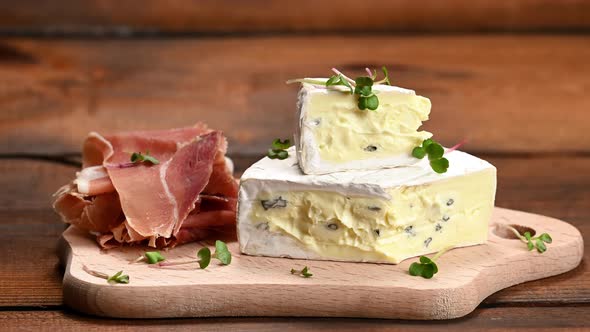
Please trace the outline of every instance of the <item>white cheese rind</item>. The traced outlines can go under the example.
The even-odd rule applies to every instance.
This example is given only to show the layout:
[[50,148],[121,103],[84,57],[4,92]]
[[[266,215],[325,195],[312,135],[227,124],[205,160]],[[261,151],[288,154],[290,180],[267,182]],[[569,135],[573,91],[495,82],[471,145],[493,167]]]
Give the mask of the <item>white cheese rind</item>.
[[[329,89],[304,83],[298,95],[297,107],[298,113],[297,117],[298,123],[296,127],[295,142],[299,163],[304,173],[309,174],[323,174],[351,170],[367,170],[410,165],[417,163],[417,159],[411,156],[410,150],[398,154],[368,158],[354,159],[342,162],[336,162],[322,158],[319,151],[318,146],[314,132],[317,125],[314,120],[307,116],[310,112],[310,105],[313,95],[324,95],[333,94],[335,89],[345,93],[347,90],[343,87],[337,87]],[[416,96],[415,91],[394,86],[382,85],[377,85],[372,88],[378,93],[389,93],[393,92],[401,95]],[[425,139],[432,136],[426,132],[420,132],[418,135]],[[355,110],[355,112],[374,112],[367,110],[363,111]],[[386,112],[387,110],[378,109],[376,112]]]
[[[309,259],[357,261],[389,263],[398,263],[387,259],[368,259],[364,257],[331,257],[311,249],[297,239],[281,232],[271,232],[250,218],[255,204],[260,204],[258,198],[261,193],[278,193],[312,191],[331,192],[346,196],[372,197],[383,200],[391,200],[389,192],[396,188],[430,184],[488,170],[493,173],[493,183],[485,182],[490,187],[482,189],[495,192],[495,167],[483,160],[459,151],[453,151],[445,155],[450,162],[449,170],[443,174],[434,173],[426,160],[421,160],[418,164],[411,166],[371,171],[352,171],[321,175],[308,175],[301,173],[291,147],[289,159],[281,160],[264,158],[247,169],[242,177],[240,186],[237,223],[240,248],[244,254]],[[487,232],[477,241],[459,243],[460,247],[481,243],[486,239]],[[405,257],[423,254],[431,251],[425,249]],[[493,205],[493,193],[492,201],[484,203]]]

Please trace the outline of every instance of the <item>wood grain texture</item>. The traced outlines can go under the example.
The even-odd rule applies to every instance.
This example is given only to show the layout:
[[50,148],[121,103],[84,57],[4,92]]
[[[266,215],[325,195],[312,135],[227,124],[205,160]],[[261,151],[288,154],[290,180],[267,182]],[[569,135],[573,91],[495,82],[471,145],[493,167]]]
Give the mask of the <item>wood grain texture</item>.
[[[64,278],[64,303],[74,310],[99,316],[131,318],[200,317],[223,316],[285,316],[356,317],[399,319],[450,319],[464,316],[471,312],[489,295],[506,287],[567,272],[579,264],[583,255],[583,240],[578,230],[571,225],[552,218],[505,209],[495,208],[490,226],[488,242],[484,245],[454,249],[438,259],[439,273],[431,280],[408,276],[408,266],[416,259],[408,259],[397,265],[379,264],[366,264],[259,257],[240,255],[237,242],[227,243],[233,256],[229,266],[213,264],[205,270],[199,270],[197,264],[158,269],[145,263],[129,264],[147,249],[140,247],[123,247],[102,252],[92,237],[74,226],[64,232],[61,244],[61,259],[66,267]],[[516,225],[528,227],[538,233],[547,232],[554,238],[549,250],[542,254],[532,253],[502,225]],[[191,243],[172,249],[165,254],[168,261],[187,261],[204,245],[215,248],[212,243]],[[86,268],[111,275],[120,270],[129,275],[129,285],[109,285],[105,280],[87,273]],[[288,271],[301,266],[309,266],[314,275],[311,279],[293,275]]]
[[[47,162],[18,159],[0,159],[0,184],[3,189],[0,194],[0,250],[8,253],[4,261],[8,262],[0,272],[0,292],[8,295],[0,298],[0,306],[33,306],[62,304],[61,283],[61,273],[57,266],[55,247],[64,226],[50,207],[50,195],[60,186],[70,180],[76,168]],[[590,158],[554,157],[498,157],[478,155],[494,164],[498,169],[497,206],[533,212],[566,220],[578,228],[586,238],[590,237],[590,209],[587,203],[590,199],[590,193],[587,189],[590,185]],[[579,267],[566,274],[515,286],[495,294],[485,300],[486,305],[513,304],[517,303],[545,305],[567,303],[590,303],[590,266],[586,263],[590,256],[590,241],[585,241],[585,259]],[[234,160],[239,173],[256,160],[257,157],[238,157]]]
[[42,2],[22,0],[16,2],[0,1],[0,28],[22,29],[46,32],[64,31],[69,32],[103,32],[114,31],[124,35],[135,31],[158,32],[290,32],[331,31],[348,32],[356,31],[423,32],[459,31],[463,32],[482,31],[517,31],[578,29],[590,27],[590,4],[581,0],[560,1],[540,0],[513,0],[509,2],[488,0],[449,0],[442,2],[435,0],[420,1],[402,0],[369,0],[361,2],[349,0],[314,1],[310,0],[290,1],[190,0],[159,1],[155,0],[122,2],[113,0],[77,1],[73,0]]
[[[0,153],[58,153],[79,151],[82,140],[90,130],[105,132],[123,130],[179,127],[200,120],[225,131],[230,141],[230,152],[234,154],[261,155],[273,138],[290,136],[294,131],[297,87],[283,84],[288,78],[329,75],[329,67],[337,66],[349,73],[360,73],[364,66],[388,66],[395,84],[413,89],[432,100],[433,110],[425,128],[434,132],[436,138],[448,146],[467,138],[466,150],[482,152],[590,152],[590,133],[587,129],[590,121],[590,66],[585,65],[590,55],[590,44],[587,36],[524,36],[345,37],[281,37],[156,40],[0,40]],[[376,45],[371,53],[356,45]]]
[[66,228],[50,210],[33,211],[29,210],[21,211],[12,211],[0,210],[0,252],[2,252],[2,267],[0,271],[0,307],[14,307],[23,306],[36,307],[62,305],[62,270],[59,266],[57,255],[57,240]]
[[590,324],[590,307],[583,306],[579,307],[542,307],[510,308],[492,308],[478,309],[466,317],[444,321],[371,320],[365,319],[342,318],[338,319],[324,318],[206,318],[171,320],[161,319],[143,320],[99,318],[76,314],[68,311],[0,311],[0,318],[6,331],[38,331],[50,328],[61,331],[102,331],[106,332],[147,331],[174,331],[183,330],[214,331],[218,332],[225,331],[287,332],[296,331],[334,331],[338,332],[359,331],[389,332],[398,331],[439,331],[444,330],[455,331],[462,330],[493,331],[502,331],[513,329],[542,332],[547,331],[585,331]]

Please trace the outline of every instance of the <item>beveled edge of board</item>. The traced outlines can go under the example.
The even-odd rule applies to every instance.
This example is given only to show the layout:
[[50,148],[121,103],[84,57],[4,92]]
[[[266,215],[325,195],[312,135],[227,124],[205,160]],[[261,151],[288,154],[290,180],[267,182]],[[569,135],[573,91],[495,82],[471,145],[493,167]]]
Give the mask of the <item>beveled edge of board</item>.
[[[436,278],[429,280],[407,277],[412,287],[376,287],[364,285],[303,284],[230,284],[169,285],[156,287],[125,285],[111,285],[77,278],[71,271],[76,254],[70,242],[74,236],[80,236],[80,232],[72,227],[65,231],[59,242],[60,259],[65,269],[63,281],[64,303],[75,310],[96,316],[127,318],[208,317],[233,316],[261,316],[350,317],[404,319],[449,319],[461,317],[470,313],[488,296],[502,289],[524,282],[552,276],[567,272],[578,266],[583,256],[583,239],[579,231],[573,226],[560,220],[539,215],[495,207],[489,242],[485,245],[492,255],[494,247],[511,259],[507,262],[494,260],[498,257],[489,256],[495,264],[483,265],[465,281],[458,278],[457,287],[423,287],[426,282],[436,282]],[[497,236],[495,225],[499,223],[514,224],[550,232],[555,240],[544,254],[530,253],[522,243]],[[139,294],[153,294],[149,301],[143,302],[144,306],[133,306],[125,299],[135,299]],[[469,255],[470,246],[450,251]],[[411,258],[395,266],[407,270]],[[321,303],[326,307],[308,306],[304,303]],[[364,265],[369,263],[342,263]]]

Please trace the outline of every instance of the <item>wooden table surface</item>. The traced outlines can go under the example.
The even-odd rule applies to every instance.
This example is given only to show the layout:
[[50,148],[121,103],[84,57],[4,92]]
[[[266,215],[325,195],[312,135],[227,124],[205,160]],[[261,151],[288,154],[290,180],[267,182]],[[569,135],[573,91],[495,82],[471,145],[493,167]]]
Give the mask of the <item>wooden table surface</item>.
[[[447,146],[466,138],[465,150],[490,161],[498,168],[497,206],[537,213],[562,219],[578,227],[587,240],[590,235],[590,40],[585,33],[455,34],[383,34],[380,29],[397,29],[420,19],[416,13],[398,26],[392,26],[384,15],[376,15],[376,21],[360,21],[367,33],[347,34],[281,33],[298,29],[298,16],[286,16],[278,23],[265,16],[254,25],[241,22],[256,32],[279,23],[277,34],[224,35],[224,31],[236,27],[220,25],[203,35],[173,35],[173,39],[143,34],[139,38],[97,37],[92,29],[81,35],[66,36],[62,28],[56,37],[44,38],[45,33],[13,34],[11,28],[23,22],[9,19],[21,11],[20,4],[9,8],[0,2],[0,53],[0,189],[0,312],[1,330],[160,330],[190,328],[206,330],[297,331],[301,330],[380,331],[414,328],[418,330],[463,329],[500,330],[517,326],[540,331],[564,328],[590,329],[590,250],[586,241],[584,261],[574,271],[555,277],[514,286],[490,296],[476,311],[464,318],[441,322],[422,322],[389,320],[302,318],[231,318],[152,320],[114,320],[81,315],[63,306],[61,288],[62,271],[56,258],[56,243],[65,227],[51,208],[51,193],[71,179],[79,166],[80,144],[88,131],[164,128],[189,125],[200,120],[224,131],[230,140],[229,152],[240,172],[262,156],[273,138],[292,135],[297,87],[283,84],[290,77],[327,75],[330,67],[336,66],[348,72],[360,73],[365,66],[388,66],[394,84],[414,89],[432,100],[431,120],[424,126]],[[528,17],[542,27],[588,28],[588,14],[560,13],[547,24],[547,9]],[[195,24],[182,20],[183,11],[173,6],[168,8],[180,21],[156,23],[175,31],[189,26],[200,31],[208,22]],[[151,24],[150,8],[158,5],[149,0],[133,24],[140,27]],[[70,19],[86,12],[69,0],[75,15],[55,13],[66,26],[84,23]],[[451,24],[437,23],[452,31],[474,24],[465,18]],[[475,30],[494,28],[503,7]],[[336,21],[325,26],[311,18],[310,31],[331,31]],[[27,27],[45,25],[41,16],[26,16]],[[521,0],[516,14],[521,15],[532,2]],[[525,32],[529,26],[520,21],[511,28]],[[482,15],[482,8],[461,14]],[[105,11],[114,1],[100,1]],[[124,6],[121,17],[133,10]],[[342,15],[354,16],[354,12],[342,11]]]

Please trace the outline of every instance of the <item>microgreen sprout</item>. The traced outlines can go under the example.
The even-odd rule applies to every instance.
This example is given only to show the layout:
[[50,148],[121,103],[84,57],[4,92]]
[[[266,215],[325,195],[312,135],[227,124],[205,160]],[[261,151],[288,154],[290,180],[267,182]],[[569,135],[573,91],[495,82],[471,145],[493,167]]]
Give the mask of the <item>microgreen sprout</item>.
[[420,276],[424,278],[429,279],[433,277],[438,272],[438,268],[435,262],[440,256],[454,247],[447,247],[436,254],[431,258],[424,256],[420,256],[419,262],[415,262],[410,265],[409,270],[409,274],[413,276]]
[[149,150],[144,153],[143,155],[141,152],[134,152],[131,154],[130,161],[135,164],[135,163],[148,162],[154,165],[160,164],[159,163],[159,161],[154,157],[149,154]]
[[159,251],[153,251],[151,252],[146,252],[145,254],[148,264],[155,264],[165,260],[165,259],[161,254]]
[[542,233],[541,235],[534,237],[528,231],[521,235],[519,231],[513,227],[505,224],[505,227],[513,232],[522,242],[526,244],[529,252],[536,248],[539,253],[544,253],[547,249],[546,244],[552,243],[552,237],[547,233]]
[[151,251],[149,252],[145,252],[144,255],[140,255],[136,260],[130,261],[130,264],[138,263],[142,262],[146,262],[149,264],[155,264],[165,260],[165,257],[158,251]]
[[427,155],[430,162],[430,165],[433,170],[438,173],[445,173],[449,166],[449,160],[443,157],[445,151],[444,150],[443,146],[430,138],[425,140],[424,140],[420,147],[419,145],[413,149],[412,154],[415,158],[422,159]]
[[291,269],[291,274],[298,275],[304,278],[308,278],[314,275],[312,274],[307,266],[306,266],[301,270]]
[[215,243],[215,253],[211,254],[211,250],[207,247],[201,248],[197,253],[198,259],[189,260],[185,261],[171,262],[170,261],[164,262],[160,262],[154,267],[165,267],[181,265],[189,264],[198,263],[200,268],[204,269],[209,266],[212,258],[214,258],[220,261],[222,265],[229,265],[231,262],[231,253],[226,245],[223,241],[217,240]]
[[112,284],[115,283],[128,284],[129,282],[129,276],[124,274],[123,275],[123,271],[119,271],[110,277],[108,274],[96,271],[90,269],[86,266],[84,264],[83,269],[83,270],[89,274],[99,278],[105,279],[108,283]]
[[427,154],[428,156],[430,165],[433,170],[438,173],[444,173],[448,170],[449,164],[449,160],[443,157],[444,153],[449,153],[457,149],[461,146],[466,142],[465,140],[446,150],[440,144],[430,138],[423,141],[421,145],[416,147],[412,150],[412,156],[419,159],[423,159]]
[[351,93],[357,97],[357,105],[360,110],[376,110],[379,105],[379,99],[373,90],[373,86],[379,84],[385,84],[390,85],[390,82],[387,69],[382,67],[384,77],[382,80],[376,81],[377,75],[376,71],[371,72],[370,68],[364,68],[369,76],[362,76],[352,79],[348,77],[335,68],[331,68],[335,75],[331,76],[327,81],[323,81],[315,79],[295,79],[287,81],[288,84],[298,82],[324,86],[328,88],[335,86],[345,86]]
[[288,153],[287,149],[292,145],[290,140],[288,139],[282,140],[277,138],[273,141],[272,146],[268,151],[267,156],[272,159],[278,159],[282,160],[287,158],[288,157]]

